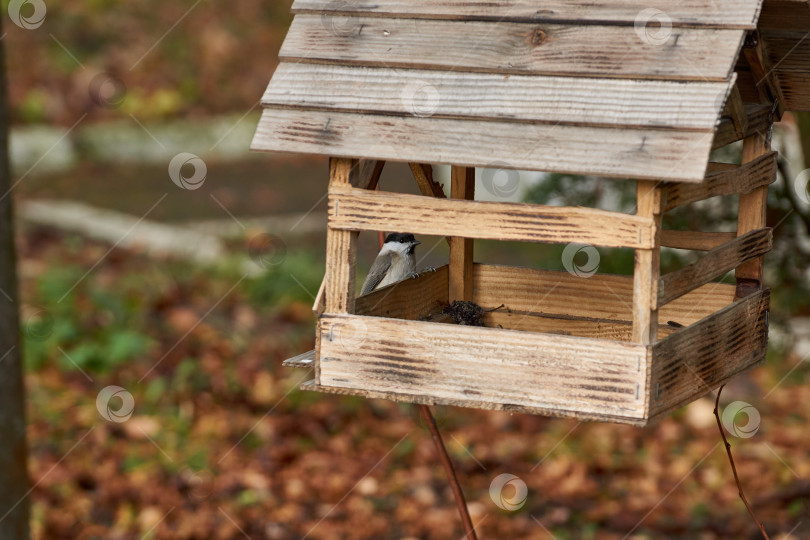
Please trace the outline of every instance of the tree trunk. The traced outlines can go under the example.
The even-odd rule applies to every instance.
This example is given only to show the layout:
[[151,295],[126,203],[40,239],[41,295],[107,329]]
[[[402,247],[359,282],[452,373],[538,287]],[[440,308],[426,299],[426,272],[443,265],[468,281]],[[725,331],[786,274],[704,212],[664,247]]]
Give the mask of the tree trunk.
[[[24,540],[29,538],[29,502],[27,497],[29,486],[26,464],[26,453],[23,376],[22,372],[19,324],[19,302],[16,273],[16,259],[14,243],[11,184],[8,144],[9,115],[7,105],[7,80],[6,75],[4,41],[0,39],[0,198],[0,251],[0,540]],[[0,16],[0,35],[2,35],[2,20]]]
[[798,123],[804,159],[804,167],[810,167],[810,112],[801,112],[799,113],[795,113]]

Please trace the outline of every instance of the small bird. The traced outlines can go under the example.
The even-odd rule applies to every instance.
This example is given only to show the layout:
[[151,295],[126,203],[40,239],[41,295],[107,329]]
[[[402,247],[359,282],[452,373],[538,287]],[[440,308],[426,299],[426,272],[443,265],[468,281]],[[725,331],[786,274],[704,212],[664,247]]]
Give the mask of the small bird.
[[415,247],[420,244],[412,234],[402,233],[393,233],[388,235],[363,284],[361,291],[361,295],[365,294],[415,275]]

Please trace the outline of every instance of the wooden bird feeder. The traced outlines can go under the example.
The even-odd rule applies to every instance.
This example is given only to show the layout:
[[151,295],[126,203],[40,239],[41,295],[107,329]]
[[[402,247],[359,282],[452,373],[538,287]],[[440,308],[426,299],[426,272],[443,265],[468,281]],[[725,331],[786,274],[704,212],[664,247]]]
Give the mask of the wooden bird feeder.
[[[776,178],[776,153],[770,150],[771,125],[787,110],[810,110],[810,7],[802,0],[643,1],[591,0],[511,0],[498,3],[482,0],[294,0],[295,17],[280,53],[281,61],[262,100],[264,109],[252,149],[330,156],[326,275],[314,352],[288,361],[288,365],[314,365],[315,376],[303,388],[426,404],[444,404],[646,425],[765,361],[770,291],[762,286],[762,257],[772,245],[772,232],[765,224],[766,189]],[[499,168],[605,176],[637,181],[637,211],[632,215],[604,210],[474,200],[474,169],[497,163]],[[447,236],[450,246],[450,264],[356,299],[355,263],[358,232],[381,231]],[[473,239],[634,248],[635,264],[633,276],[595,274],[588,279],[568,273],[473,263]],[[740,194],[737,233],[663,230],[662,215],[672,209],[714,196]],[[485,312],[484,327],[443,325],[428,318],[455,300],[470,300],[487,310],[504,304],[506,309]],[[422,196],[375,191],[384,161],[409,162]],[[659,255],[662,246],[706,252],[696,263],[660,276]],[[743,140],[740,165],[708,162],[711,150]],[[452,165],[450,198],[433,180],[431,164]],[[714,281],[734,269],[737,285]]]

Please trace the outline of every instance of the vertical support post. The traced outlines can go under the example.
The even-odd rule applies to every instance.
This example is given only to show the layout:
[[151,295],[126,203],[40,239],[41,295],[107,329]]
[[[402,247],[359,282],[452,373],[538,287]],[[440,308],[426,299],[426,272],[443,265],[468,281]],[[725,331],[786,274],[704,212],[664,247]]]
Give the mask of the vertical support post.
[[[754,189],[748,193],[739,195],[739,203],[737,237],[753,230],[765,227],[768,185]],[[734,271],[737,284],[735,295],[735,300],[749,295],[762,288],[763,256],[745,262]],[[758,133],[743,140],[742,163],[747,163],[770,151],[770,129],[765,133]]]
[[633,308],[633,341],[645,345],[651,345],[657,340],[658,320],[657,301],[660,272],[660,247],[662,210],[661,197],[661,191],[657,186],[658,182],[650,181],[637,181],[637,215],[654,219],[654,247],[650,249],[635,249]]
[[[333,230],[330,226],[327,231],[326,259],[325,312],[333,314],[348,313],[353,313],[355,309],[355,272],[356,250],[358,233],[354,231]],[[352,171],[357,165],[357,160],[341,158],[330,158],[330,188],[337,187],[350,187]],[[341,209],[330,204],[330,212],[338,213]]]
[[[449,274],[449,298],[450,302],[457,300],[471,301],[473,294],[473,256],[474,238],[450,237],[449,242],[450,251]],[[475,167],[469,167],[453,166],[451,172],[451,198],[473,200],[475,183]]]

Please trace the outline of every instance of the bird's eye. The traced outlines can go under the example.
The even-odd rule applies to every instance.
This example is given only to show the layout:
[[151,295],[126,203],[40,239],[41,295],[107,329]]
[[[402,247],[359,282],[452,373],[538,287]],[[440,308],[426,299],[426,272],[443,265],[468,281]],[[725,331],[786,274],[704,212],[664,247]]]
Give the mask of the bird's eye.
[[400,239],[399,241],[400,243],[404,243],[405,242],[404,239]]

